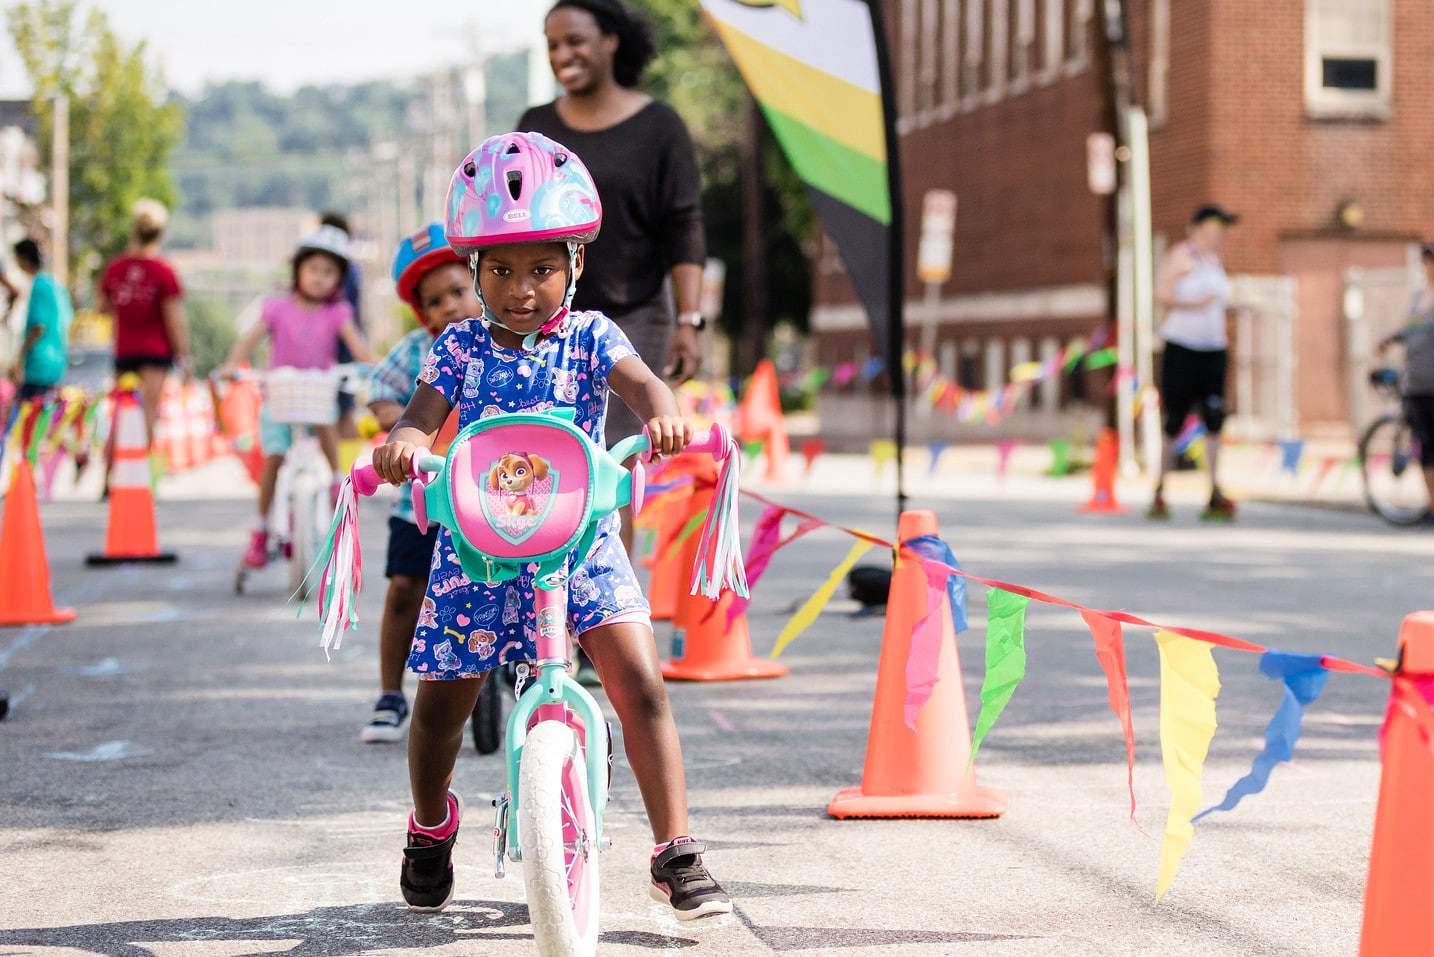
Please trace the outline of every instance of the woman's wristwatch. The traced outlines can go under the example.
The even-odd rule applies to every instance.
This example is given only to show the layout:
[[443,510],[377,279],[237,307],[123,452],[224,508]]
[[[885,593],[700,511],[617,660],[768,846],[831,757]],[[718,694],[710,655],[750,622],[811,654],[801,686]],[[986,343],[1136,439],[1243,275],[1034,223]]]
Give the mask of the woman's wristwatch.
[[679,327],[686,326],[691,327],[700,332],[706,327],[706,320],[700,311],[692,311],[683,313],[677,315],[677,323]]

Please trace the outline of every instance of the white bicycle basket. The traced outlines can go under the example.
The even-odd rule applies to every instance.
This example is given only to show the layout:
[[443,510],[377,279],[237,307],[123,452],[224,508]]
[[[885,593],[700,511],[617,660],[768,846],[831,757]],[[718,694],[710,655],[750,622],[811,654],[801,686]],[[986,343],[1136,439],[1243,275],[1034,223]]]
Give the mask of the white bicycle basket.
[[292,367],[278,367],[268,371],[264,377],[264,389],[268,418],[276,424],[329,425],[337,421],[336,394],[339,375],[337,370],[303,369]]

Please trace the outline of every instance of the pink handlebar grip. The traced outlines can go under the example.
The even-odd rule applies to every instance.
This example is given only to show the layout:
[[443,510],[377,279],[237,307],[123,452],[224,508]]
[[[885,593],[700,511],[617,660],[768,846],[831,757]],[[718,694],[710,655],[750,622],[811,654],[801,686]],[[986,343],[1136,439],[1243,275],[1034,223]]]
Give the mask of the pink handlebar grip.
[[372,465],[355,465],[351,472],[351,477],[354,489],[359,495],[370,496],[374,494],[379,486],[384,483]]
[[[381,484],[386,484],[371,464],[360,465],[356,464],[351,471],[351,478],[356,492],[363,496],[372,496]],[[419,452],[412,457],[410,469],[412,478],[416,480],[425,480],[428,473],[439,472],[442,468],[445,460],[441,457]]]
[[708,453],[719,459],[725,458],[729,450],[730,437],[725,428],[719,423],[715,423],[709,429],[696,431],[691,442],[686,446],[685,451],[689,452]]

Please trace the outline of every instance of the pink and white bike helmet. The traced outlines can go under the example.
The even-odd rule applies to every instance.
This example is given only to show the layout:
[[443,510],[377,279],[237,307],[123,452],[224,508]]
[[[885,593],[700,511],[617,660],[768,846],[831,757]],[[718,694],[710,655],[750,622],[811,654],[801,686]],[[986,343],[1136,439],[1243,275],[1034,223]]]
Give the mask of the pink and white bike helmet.
[[[592,176],[578,156],[560,144],[537,132],[513,132],[488,138],[469,155],[454,173],[447,195],[445,233],[451,247],[469,254],[476,278],[478,254],[485,248],[518,243],[565,242],[569,253],[569,281],[563,305],[539,330],[543,335],[561,326],[576,290],[576,257],[579,246],[593,241],[601,230],[602,206]],[[498,323],[484,302],[485,322]]]

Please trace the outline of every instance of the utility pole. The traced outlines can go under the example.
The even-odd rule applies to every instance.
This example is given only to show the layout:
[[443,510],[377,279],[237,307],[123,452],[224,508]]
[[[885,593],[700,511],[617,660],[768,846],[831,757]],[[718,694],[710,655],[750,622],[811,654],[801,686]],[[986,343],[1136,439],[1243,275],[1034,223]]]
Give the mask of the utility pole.
[[[1137,246],[1150,247],[1149,233],[1142,239],[1136,235],[1136,202],[1131,165],[1131,113],[1140,108],[1134,102],[1134,85],[1130,64],[1130,38],[1125,0],[1104,0],[1102,17],[1106,42],[1107,75],[1106,80],[1110,104],[1108,115],[1116,133],[1116,157],[1120,185],[1107,208],[1107,281],[1116,322],[1116,428],[1120,436],[1120,465],[1124,472],[1134,471],[1136,442],[1134,423],[1134,398],[1124,378],[1134,372],[1136,352],[1136,315],[1140,310],[1136,275]],[[1145,186],[1146,219],[1149,223],[1149,166],[1146,166]]]
[[69,180],[68,172],[69,156],[69,107],[68,96],[64,93],[57,93],[53,99],[53,123],[51,177],[52,231],[51,254],[52,270],[58,284],[67,288],[69,259],[68,250],[69,216],[68,202]]

